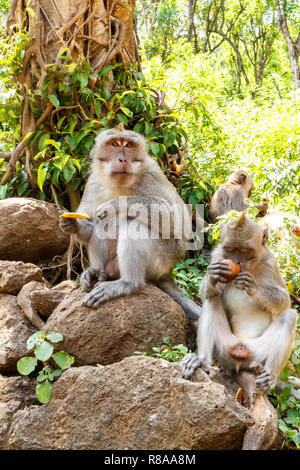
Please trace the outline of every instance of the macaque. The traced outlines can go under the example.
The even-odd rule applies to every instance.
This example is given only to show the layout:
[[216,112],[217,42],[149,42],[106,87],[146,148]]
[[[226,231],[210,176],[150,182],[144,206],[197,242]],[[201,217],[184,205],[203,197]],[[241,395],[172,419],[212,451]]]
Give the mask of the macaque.
[[[180,304],[187,315],[193,319],[198,319],[202,309],[182,293],[172,280],[171,272],[178,260],[184,256],[187,242],[190,235],[190,229],[185,227],[188,216],[185,205],[156,162],[146,153],[146,143],[144,137],[132,131],[124,130],[123,126],[100,132],[96,139],[92,168],[78,211],[90,215],[90,219],[62,219],[60,223],[63,230],[76,236],[77,240],[86,245],[91,269],[84,271],[81,277],[81,286],[86,291],[90,291],[82,303],[87,306],[96,308],[100,303],[119,296],[128,295],[144,285],[148,281],[153,282]],[[103,237],[103,230],[108,222],[116,222],[116,236]],[[142,236],[136,240],[131,234],[140,231]],[[167,229],[163,225],[165,220],[169,221]],[[183,226],[183,233],[178,233]],[[149,236],[151,231],[156,235]]]
[[[217,359],[224,369],[236,373],[240,370],[259,371],[256,380],[256,387],[265,390],[273,387],[279,374],[287,362],[292,351],[295,335],[297,314],[290,307],[289,293],[280,274],[276,259],[266,246],[268,233],[254,221],[247,219],[244,212],[239,217],[226,224],[221,235],[221,242],[213,252],[211,262],[200,286],[199,294],[203,300],[202,314],[198,323],[198,353],[186,356],[182,362],[182,371],[184,378],[189,378],[198,366],[207,370],[211,367],[213,359]],[[225,260],[229,259],[240,266],[240,270],[231,281],[227,281],[232,274],[232,269]]]
[[[242,211],[250,207],[245,203],[244,199],[250,197],[253,186],[253,181],[246,171],[242,170],[236,170],[228,179],[225,184],[222,185],[213,196],[210,203],[210,216],[213,223],[215,223],[218,217],[232,210]],[[268,207],[268,201],[265,197],[261,203],[254,205],[259,211],[256,217],[262,217],[266,214]]]

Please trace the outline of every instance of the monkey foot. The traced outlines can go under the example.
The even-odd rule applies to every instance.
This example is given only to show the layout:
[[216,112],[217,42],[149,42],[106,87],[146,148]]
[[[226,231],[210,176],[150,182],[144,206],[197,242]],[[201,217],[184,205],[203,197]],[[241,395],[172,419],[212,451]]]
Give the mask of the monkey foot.
[[262,374],[264,372],[264,368],[262,364],[258,362],[254,361],[250,363],[249,368],[249,369],[254,371],[257,375]]
[[107,276],[105,272],[98,269],[87,269],[81,275],[80,282],[80,286],[81,286],[83,291],[88,292],[93,288],[96,282],[102,282],[107,280]]
[[252,354],[251,353],[249,349],[244,344],[240,343],[236,345],[231,347],[230,346],[228,351],[231,356],[236,359],[241,360],[245,360],[250,358]]
[[270,372],[264,371],[263,373],[258,376],[255,383],[256,387],[257,388],[264,391],[274,388],[275,384],[275,375]]
[[189,355],[185,356],[181,362],[181,371],[183,378],[188,379],[193,374],[196,369],[200,367],[204,369],[207,373],[210,369],[210,367],[204,364],[199,357],[195,354],[187,354]]

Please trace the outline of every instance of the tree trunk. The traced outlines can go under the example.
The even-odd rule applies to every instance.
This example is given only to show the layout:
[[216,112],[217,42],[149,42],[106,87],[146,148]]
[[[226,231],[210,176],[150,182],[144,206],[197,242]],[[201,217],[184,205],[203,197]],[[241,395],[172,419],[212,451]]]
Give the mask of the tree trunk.
[[290,33],[286,19],[282,11],[279,2],[276,6],[278,18],[278,26],[285,40],[287,46],[292,75],[295,89],[298,90],[300,89],[300,70],[299,66],[300,44],[300,32],[297,38],[294,42]]
[[[25,155],[26,160],[24,165],[32,187],[37,183],[31,169],[38,166],[33,157],[38,153],[38,147],[30,142],[30,136],[37,130],[47,131],[55,140],[55,128],[62,108],[76,108],[82,120],[90,120],[80,101],[75,99],[74,106],[60,106],[66,98],[66,87],[72,83],[67,83],[59,89],[55,88],[55,75],[49,79],[47,72],[56,70],[57,76],[64,74],[67,70],[64,60],[73,61],[78,64],[85,63],[89,64],[92,78],[90,88],[97,89],[97,81],[101,80],[99,74],[104,67],[113,62],[118,62],[128,65],[138,62],[138,57],[134,34],[134,14],[135,0],[50,0],[31,0],[30,5],[24,0],[12,0],[7,22],[8,35],[12,35],[19,29],[27,31],[30,41],[24,56],[22,70],[17,79],[24,99],[21,123],[21,140],[13,152],[5,158],[8,162],[7,169],[1,181],[2,186],[11,179],[18,161]],[[114,76],[111,70],[106,87],[112,89],[114,82]],[[34,112],[31,100],[33,95],[38,104]],[[47,89],[48,97],[42,95],[48,79]]]

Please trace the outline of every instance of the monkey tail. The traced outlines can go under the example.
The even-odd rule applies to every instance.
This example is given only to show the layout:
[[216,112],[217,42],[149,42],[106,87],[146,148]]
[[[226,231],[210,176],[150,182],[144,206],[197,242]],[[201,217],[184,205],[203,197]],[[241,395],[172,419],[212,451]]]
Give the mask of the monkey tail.
[[178,288],[174,282],[171,276],[166,277],[168,278],[164,278],[158,281],[157,285],[162,291],[166,293],[177,303],[181,306],[188,318],[192,320],[198,320],[202,312],[202,308],[193,301],[184,295],[181,289]]

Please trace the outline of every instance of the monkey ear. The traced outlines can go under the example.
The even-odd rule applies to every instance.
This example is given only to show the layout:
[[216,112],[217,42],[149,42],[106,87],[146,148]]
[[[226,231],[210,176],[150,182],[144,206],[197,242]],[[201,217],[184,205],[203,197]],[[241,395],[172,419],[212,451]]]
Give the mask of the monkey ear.
[[115,128],[115,130],[119,131],[120,132],[126,131],[125,130],[124,125],[121,121]]
[[269,228],[267,225],[263,230],[263,232],[262,245],[266,246],[269,238]]
[[246,181],[247,177],[247,174],[242,172],[241,172],[239,176],[239,183],[242,184]]

